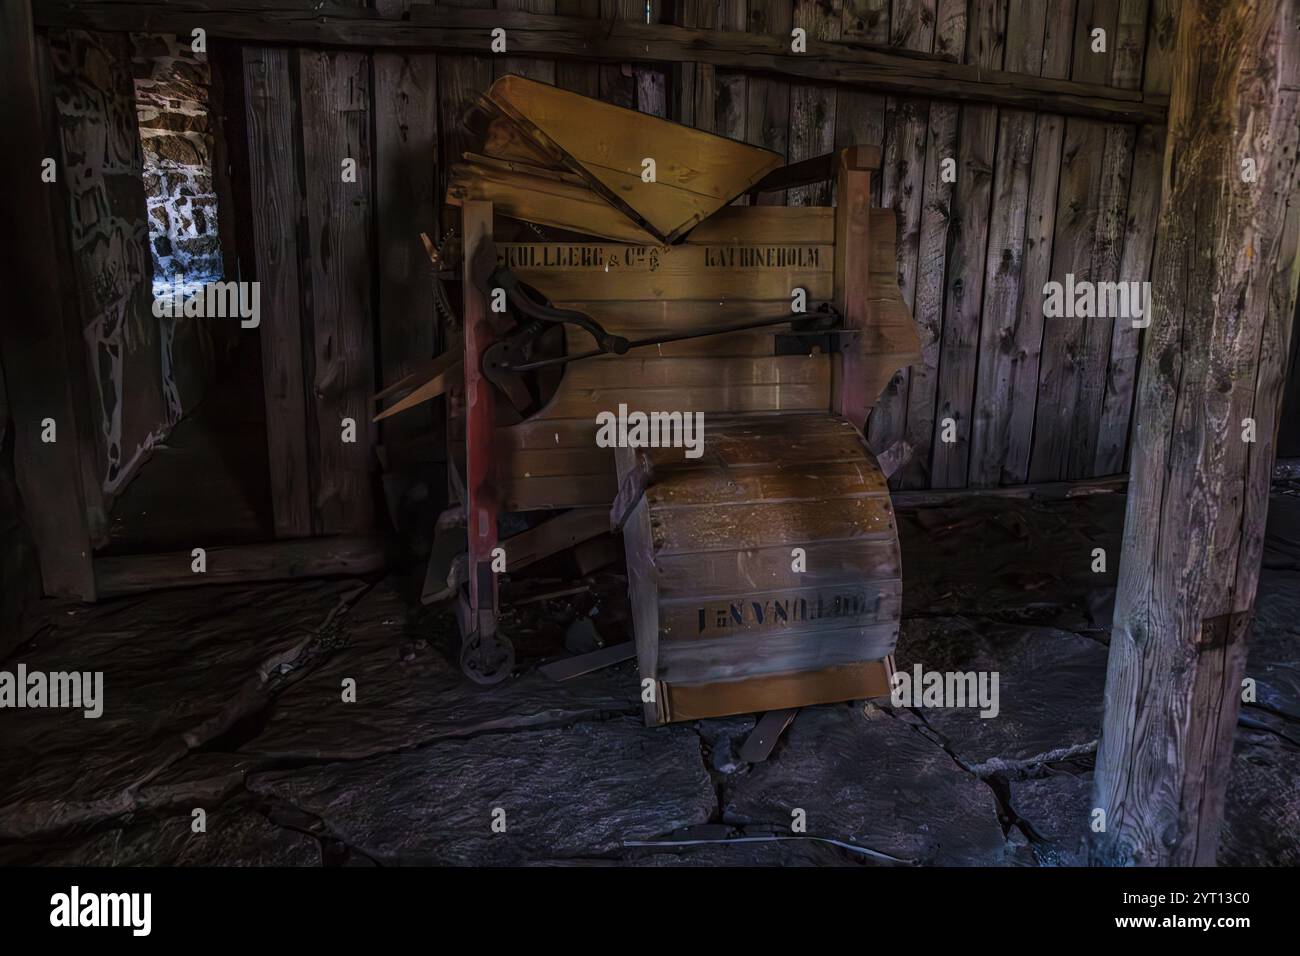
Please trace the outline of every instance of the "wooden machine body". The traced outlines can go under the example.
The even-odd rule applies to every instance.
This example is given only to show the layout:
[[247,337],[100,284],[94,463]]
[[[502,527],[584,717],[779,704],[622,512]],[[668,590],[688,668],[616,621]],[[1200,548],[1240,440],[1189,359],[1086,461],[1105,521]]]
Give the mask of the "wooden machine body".
[[[661,195],[618,171],[583,176],[569,151],[553,144],[531,159],[548,162],[580,210],[614,208],[619,217],[591,215],[594,229],[624,237],[575,242],[495,242],[491,235],[494,212],[522,219],[533,199],[462,166],[452,198],[462,207],[467,299],[463,342],[471,612],[481,628],[483,609],[495,613],[495,587],[485,572],[496,540],[495,510],[612,509],[611,522],[624,533],[640,677],[654,682],[645,717],[653,723],[887,694],[899,614],[901,566],[888,486],[861,434],[870,405],[896,370],[919,357],[916,329],[896,287],[893,211],[870,209],[870,178],[880,156],[873,148],[849,148],[836,156],[837,207],[725,206],[732,194],[670,196],[661,209],[647,202]],[[517,425],[494,424],[492,391],[478,372],[485,349],[499,337],[475,283],[491,258],[558,307],[584,312],[610,332],[633,339],[791,315],[793,291],[802,289],[809,304],[832,303],[849,331],[837,351],[776,355],[774,328],[761,328],[669,343],[570,363],[546,405]],[[682,448],[598,448],[597,414],[626,412],[704,413],[704,454],[687,460]],[[547,142],[516,83],[510,121],[483,148],[505,143],[503,155],[478,157],[478,169],[519,168],[525,143]],[[591,350],[593,338],[578,326],[564,325],[568,353]],[[697,136],[752,150],[690,129],[690,142],[664,155],[709,156],[693,145]],[[743,192],[768,167],[761,155],[734,190]]]

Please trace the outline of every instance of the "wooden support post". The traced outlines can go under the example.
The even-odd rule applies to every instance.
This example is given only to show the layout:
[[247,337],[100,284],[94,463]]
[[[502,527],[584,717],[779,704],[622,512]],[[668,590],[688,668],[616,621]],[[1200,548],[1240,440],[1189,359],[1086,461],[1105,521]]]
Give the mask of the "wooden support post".
[[1300,110],[1296,76],[1300,63],[1299,0],[1265,0],[1226,4],[1212,0],[1187,0],[1180,6],[1161,213],[1153,268],[1152,311],[1141,367],[1132,455],[1133,465],[1106,688],[1106,706],[1095,779],[1094,808],[1092,857],[1099,864],[1208,865],[1215,859],[1246,656],[1245,641],[1255,601],[1287,343],[1296,294],[1298,214],[1295,192]]
[[[836,173],[834,292],[835,305],[848,329],[865,329],[868,324],[869,297],[867,264],[869,259],[871,191],[872,172],[879,167],[879,150],[853,146],[840,151]],[[864,430],[868,413],[876,395],[868,393],[865,345],[859,337],[847,341],[840,352],[835,355],[833,397],[834,411],[850,420],[860,432]]]
[[493,386],[483,376],[481,364],[483,352],[494,342],[486,298],[478,283],[483,277],[479,273],[486,249],[492,242],[492,205],[486,202],[468,201],[462,206],[464,327],[464,389],[467,412],[467,472],[466,476],[468,536],[470,569],[470,604],[474,630],[487,639],[495,634],[498,603],[498,577],[491,569],[491,552],[497,545],[497,500],[493,443],[495,427]]
[[[0,336],[9,406],[14,422],[15,471],[27,523],[36,546],[45,594],[71,595],[90,600],[95,599],[90,537],[83,482],[83,456],[93,457],[93,448],[83,444],[72,379],[84,369],[81,340],[68,335],[61,284],[55,257],[54,228],[66,229],[66,223],[53,224],[50,205],[58,183],[42,181],[44,135],[31,12],[26,0],[6,4],[0,17],[0,68],[6,93],[0,100],[0,126],[6,133],[7,145],[0,153],[0,180],[4,181],[5,240],[0,251],[8,306],[0,316]],[[56,159],[54,172],[62,179],[67,167]],[[55,431],[51,434],[46,420],[52,420]]]

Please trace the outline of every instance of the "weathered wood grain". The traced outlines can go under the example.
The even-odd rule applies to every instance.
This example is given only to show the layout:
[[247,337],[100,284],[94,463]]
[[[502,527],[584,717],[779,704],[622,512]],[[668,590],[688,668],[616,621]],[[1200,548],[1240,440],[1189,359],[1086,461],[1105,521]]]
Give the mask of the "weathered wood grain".
[[[374,57],[375,206],[378,276],[376,308],[379,339],[381,385],[390,386],[436,354],[440,346],[429,261],[420,238],[422,232],[437,236],[439,203],[435,174],[438,145],[437,130],[436,61],[431,54],[376,53]],[[383,425],[381,431],[386,446],[434,434],[434,448],[441,448],[444,442],[440,420],[427,407]]]
[[[870,144],[885,149],[886,143],[886,98],[879,94],[847,89],[837,93],[834,139],[837,150],[856,145]],[[843,0],[841,37],[846,40],[854,40],[883,47],[890,42],[890,0]],[[872,183],[872,204],[879,207],[882,194],[881,177],[875,176]]]
[[[790,112],[790,84],[786,80],[756,75],[748,77],[747,100],[746,137],[749,142],[772,150],[784,157],[788,155]],[[788,38],[792,29],[793,5],[786,0],[749,0],[748,17],[748,28],[750,32]],[[785,190],[759,195],[752,202],[761,205],[783,205],[786,200]]]
[[[595,64],[575,60],[571,58],[561,58],[556,63],[555,83],[558,87],[589,96],[599,96],[599,69]],[[560,16],[568,16],[595,19],[600,19],[600,0],[555,0],[555,13]]]
[[[955,222],[955,232],[950,232],[945,270],[946,282],[935,413],[940,438],[932,445],[931,487],[960,487],[966,484],[971,440],[971,411],[974,395],[985,272],[985,260],[990,219],[1003,216],[1005,209],[993,214],[991,203],[999,111],[992,107],[962,106],[957,159],[957,180],[952,196],[951,217]],[[1002,0],[971,0],[967,33],[966,61],[992,69],[1001,69],[1004,58],[1006,3]],[[941,440],[946,421],[955,423],[953,442]]]
[[604,508],[570,510],[547,520],[527,530],[502,541],[501,546],[505,549],[507,573],[517,572],[538,561],[608,531],[609,527],[608,513]]
[[888,533],[845,541],[805,541],[797,544],[806,550],[809,569],[797,576],[792,572],[790,546],[782,545],[729,552],[702,552],[680,555],[666,555],[658,557],[659,589],[663,600],[688,600],[718,594],[736,594],[748,589],[771,590],[791,586],[797,581],[810,585],[830,585],[851,575],[861,580],[886,579],[900,575],[899,555],[894,538]]
[[802,707],[814,701],[820,703],[888,697],[892,686],[892,657],[881,660],[865,661],[828,667],[815,671],[760,675],[744,680],[711,682],[695,684],[662,684],[665,721],[684,721],[719,716]]
[[[794,163],[831,152],[835,146],[836,88],[793,82],[790,91],[790,123],[788,145],[788,161]],[[843,15],[841,0],[796,0],[793,17],[793,27],[805,29],[808,41],[839,39]],[[789,205],[830,206],[833,192],[830,181],[790,189],[787,198]]]
[[164,337],[176,320],[157,320],[151,313],[153,274],[128,36],[118,33],[88,33],[74,30],[51,35],[49,45],[55,102],[59,117],[60,151],[56,158],[68,195],[70,266],[75,274],[81,334],[90,353],[88,365],[93,371],[93,422],[105,508],[149,456],[151,448],[165,437],[182,412],[174,382],[164,364]]
[[[440,143],[438,178],[440,196],[445,196],[449,183],[450,165],[459,161],[464,154],[477,148],[474,136],[462,122],[480,96],[486,93],[493,81],[493,64],[486,39],[480,36],[474,48],[479,55],[442,55],[437,58],[438,132]],[[439,13],[451,13],[447,8],[469,8],[487,12],[492,8],[492,0],[441,0],[438,5]],[[449,210],[441,219],[448,224],[458,221],[458,213]],[[494,17],[505,15],[489,12]]]
[[[1148,124],[1137,130],[1119,274],[1120,282],[1143,282],[1149,279],[1161,190],[1161,168],[1166,131],[1163,126]],[[1127,468],[1129,438],[1142,333],[1129,322],[1115,322],[1094,463],[1091,473],[1101,475],[1120,473]],[[1144,90],[1167,95],[1170,87],[1169,63],[1174,39],[1171,27],[1174,7],[1172,0],[1154,0],[1147,23],[1144,67],[1140,73]],[[1130,81],[1134,75],[1130,68],[1126,74]],[[1127,3],[1120,13],[1128,11]]]
[[[1089,465],[1096,436],[1085,432],[1091,410],[1081,409],[1090,364],[1085,357],[1090,326],[1105,324],[1105,339],[1109,344],[1111,320],[1060,316],[1045,321],[1040,363],[1036,421],[1029,473],[1031,482],[1069,479],[1086,446]],[[1109,195],[1109,185],[1104,181],[1107,135],[1104,124],[1072,117],[1065,122],[1050,280],[1063,283],[1071,273],[1077,281],[1098,281],[1106,277],[1093,269],[1103,268],[1109,224],[1102,217],[1104,198]],[[1080,0],[1076,16],[1072,78],[1099,82],[1109,76],[1113,67],[1119,0]],[[1106,30],[1106,52],[1091,52],[1093,28]],[[1041,290],[1034,290],[1041,306]]]
[[[1026,217],[1024,252],[1009,390],[1007,421],[1005,432],[1006,448],[1000,469],[1005,483],[1027,482],[1034,437],[1044,322],[1041,290],[1050,277],[1065,123],[1062,116],[1038,115],[1035,119],[1035,138]],[[1043,73],[1050,76],[1065,76],[1069,70],[1075,18],[1075,3],[1069,0],[1052,9],[1054,16],[1046,21],[1043,45]]]
[[[1101,443],[1105,396],[1110,384],[1110,355],[1116,338],[1125,352],[1136,353],[1129,340],[1135,332],[1130,318],[1091,319],[1084,328],[1082,372],[1074,420],[1069,477],[1088,477],[1096,475],[1097,458],[1104,456]],[[1106,127],[1096,227],[1093,235],[1090,273],[1096,281],[1115,281],[1119,276],[1126,232],[1126,217],[1137,128],[1112,123]],[[1142,81],[1142,51],[1145,44],[1145,19],[1149,0],[1120,0],[1113,39],[1114,49],[1110,81],[1120,88],[1138,88]],[[1111,438],[1104,457],[1114,459],[1122,444]]]
[[[86,379],[83,342],[73,297],[60,293],[61,282],[56,268],[56,236],[66,235],[68,219],[56,220],[61,204],[50,192],[64,187],[40,183],[39,172],[53,129],[45,130],[43,120],[51,113],[48,86],[43,100],[29,6],[11,3],[0,15],[0,76],[7,92],[0,100],[1,127],[13,138],[0,156],[0,171],[6,184],[5,211],[12,224],[23,223],[31,234],[14,226],[4,230],[2,276],[9,295],[8,307],[0,318],[0,343],[5,359],[0,387],[8,390],[2,401],[6,420],[12,415],[13,469],[24,507],[24,520],[35,544],[44,594],[96,599],[91,562],[91,538],[83,483],[88,476],[98,489],[95,449],[85,417],[90,409],[77,402],[76,378]],[[42,440],[45,418],[55,419],[59,441],[48,443]],[[19,585],[12,578],[5,581],[9,598],[22,602]],[[62,179],[68,170],[65,165],[57,171]],[[48,70],[48,49],[42,52]]]
[[452,165],[446,197],[449,205],[458,206],[468,200],[491,201],[501,214],[532,223],[628,242],[655,243],[656,239],[621,211],[613,207],[577,177],[569,173],[542,175],[540,169],[517,163],[491,165],[472,161]]
[[[925,151],[924,198],[920,219],[916,294],[913,309],[921,342],[922,358],[911,370],[907,407],[906,440],[916,451],[893,477],[900,488],[929,487],[931,480],[931,454],[937,437],[935,411],[945,295],[946,256],[952,219],[953,184],[941,178],[943,159],[957,159],[957,134],[958,108],[950,104],[931,103]],[[966,4],[963,0],[939,0],[936,10],[934,52],[959,61],[965,48],[967,27]]]
[[207,548],[207,572],[195,574],[191,568],[193,560],[189,551],[157,554],[103,557],[94,560],[94,570],[100,597],[115,597],[169,588],[286,580],[309,577],[356,576],[373,573],[387,567],[388,557],[384,541],[380,536],[351,535],[276,542],[265,544]]
[[[897,541],[884,479],[852,422],[824,414],[735,418],[715,422],[705,458],[687,461],[662,448],[618,449],[616,456],[622,490],[614,512],[622,514],[642,675],[654,678],[657,702],[651,721],[674,720],[687,713],[727,713],[771,707],[775,700],[806,704],[854,695],[832,672],[889,656],[896,642],[901,590]],[[688,688],[708,685],[710,702],[693,698]],[[852,683],[858,693],[867,692],[860,680]]]
[[[1257,582],[1289,331],[1296,303],[1297,209],[1297,150],[1300,146],[1300,38],[1295,29],[1300,6],[1295,0],[1230,5],[1190,0],[1179,5],[1166,156],[1164,188],[1153,266],[1153,311],[1139,376],[1130,489],[1107,676],[1104,724],[1097,759],[1093,804],[1106,812],[1106,830],[1091,834],[1092,862],[1122,865],[1213,865],[1215,859]],[[1258,157],[1259,181],[1243,182],[1241,158]],[[1256,442],[1243,441],[1243,418],[1256,420]]]
[[747,549],[773,544],[797,545],[806,540],[846,540],[888,531],[893,528],[892,512],[887,497],[879,494],[859,497],[755,504],[704,506],[695,510],[689,522],[658,523],[652,512],[652,530],[657,554],[665,555],[704,551]]
[[[371,246],[373,149],[371,139],[370,61],[359,53],[298,51],[299,65],[310,283],[311,367],[308,373],[315,426],[308,458],[318,475],[314,498],[316,528],[324,534],[370,530],[373,518],[370,477],[373,444],[369,410],[374,387],[373,351],[372,250]],[[355,442],[343,441],[344,419],[355,422]],[[356,181],[344,181],[344,160],[355,161]]]
[[[658,670],[659,598],[657,577],[654,569],[655,557],[648,505],[642,500],[622,527],[628,574],[628,590],[632,611],[633,634],[637,650],[638,672],[643,678],[654,680]],[[663,684],[656,680],[651,698],[642,695],[644,720],[648,724],[662,723],[664,711]],[[620,449],[619,454],[628,455],[631,449]]]
[[[999,117],[997,156],[992,198],[975,397],[972,419],[968,482],[972,486],[998,485],[1004,481],[1013,404],[1013,388],[1016,366],[1026,358],[1019,346],[1021,320],[1026,316],[1021,307],[1023,268],[1027,253],[1026,236],[1035,147],[1036,119],[1032,113],[1006,110]],[[1046,48],[1045,41],[1068,35],[1073,16],[1068,4],[1056,6],[1053,21],[1048,16],[1049,6],[1032,0],[1010,0],[1007,16],[1006,68],[1012,71],[1037,73],[1063,50]],[[1033,289],[1029,289],[1030,301],[1038,301]]]
[[[551,84],[556,84],[558,64],[551,60],[510,56],[494,55],[493,60],[494,79],[513,74]],[[557,0],[495,0],[495,6],[498,11],[517,11],[536,14],[553,15],[557,13]],[[509,37],[507,33],[507,54],[509,51]]]
[[811,40],[806,54],[793,54],[787,38],[754,33],[704,32],[673,26],[603,21],[502,11],[483,12],[445,7],[470,5],[461,0],[424,13],[413,8],[410,21],[386,21],[364,10],[303,0],[273,0],[258,9],[212,10],[209,0],[38,0],[37,17],[39,26],[183,32],[197,25],[207,28],[209,35],[264,42],[337,46],[368,49],[399,46],[456,53],[485,51],[492,27],[506,28],[517,55],[581,59],[606,63],[678,63],[686,59],[734,70],[867,88],[883,94],[936,97],[1051,111],[1131,123],[1162,122],[1166,104],[1100,85],[1045,80],[958,64],[939,47],[935,57],[903,56],[854,44]]
[[[599,98],[606,102],[629,109],[636,109],[636,86],[630,60],[618,63],[602,63],[599,67]],[[621,21],[638,21],[638,5],[636,0],[600,0],[600,16],[602,23]]]
[[[494,83],[489,98],[557,162],[582,177],[598,194],[669,244],[780,164],[780,158],[770,152],[712,136],[657,118],[648,118],[628,110],[515,77],[506,77]],[[655,178],[644,179],[646,158],[656,161]]]
[[[716,74],[713,64],[693,62],[685,58],[673,67],[674,82],[669,116],[677,122],[706,131],[714,131],[716,110]],[[711,0],[679,0],[674,6],[673,21],[675,25],[693,29],[715,29],[717,25],[717,4]]]
[[[881,172],[881,205],[895,210],[898,225],[896,239],[898,284],[903,301],[909,312],[914,308],[916,296],[921,213],[924,195],[925,149],[929,110],[929,100],[890,97],[887,101],[885,120],[885,149]],[[893,375],[874,406],[868,424],[867,436],[871,447],[882,452],[906,438],[907,407],[911,365],[901,368]],[[890,42],[895,47],[929,53],[933,47],[935,0],[895,0],[891,6]]]
[[815,672],[828,668],[884,658],[892,652],[897,639],[897,624],[889,621],[882,623],[863,621],[853,626],[835,630],[818,629],[810,631],[769,631],[762,633],[728,635],[709,639],[662,641],[659,647],[658,664],[660,679],[671,686],[742,680],[769,675],[803,671]]
[[[715,103],[713,132],[736,140],[757,142],[747,136],[748,104],[748,75],[739,72],[719,69],[714,75]],[[739,32],[747,30],[747,0],[717,0],[716,28],[720,31]]]
[[261,287],[263,310],[260,329],[272,511],[276,537],[290,538],[311,535],[314,474],[309,467],[307,391],[303,365],[304,345],[302,318],[305,249],[299,244],[304,232],[303,185],[300,178],[301,154],[299,99],[290,71],[292,51],[266,47],[245,47],[243,54],[255,271]]

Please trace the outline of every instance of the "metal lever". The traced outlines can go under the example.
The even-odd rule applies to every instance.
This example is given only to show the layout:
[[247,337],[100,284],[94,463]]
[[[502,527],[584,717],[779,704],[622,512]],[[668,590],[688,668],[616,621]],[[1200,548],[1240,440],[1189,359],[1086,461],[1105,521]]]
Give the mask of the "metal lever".
[[[575,310],[557,309],[535,301],[524,290],[508,267],[498,266],[489,277],[489,283],[506,291],[507,299],[527,317],[544,322],[575,324],[590,333],[599,347],[595,354],[613,353],[622,355],[627,351],[629,344],[627,338],[609,333],[589,316]],[[522,370],[522,367],[513,367],[512,371]]]
[[[789,336],[816,339],[828,344],[837,336],[855,334],[855,330],[843,330],[830,325],[840,321],[840,317],[829,304],[823,303],[815,313],[804,316],[785,316],[729,326],[662,335],[633,340],[623,340],[627,346],[617,354],[623,354],[629,350],[674,342],[782,325],[792,326]],[[498,367],[500,371],[523,372],[595,357],[606,353],[602,348],[585,352],[514,364],[505,364]],[[806,348],[799,354],[808,354]]]

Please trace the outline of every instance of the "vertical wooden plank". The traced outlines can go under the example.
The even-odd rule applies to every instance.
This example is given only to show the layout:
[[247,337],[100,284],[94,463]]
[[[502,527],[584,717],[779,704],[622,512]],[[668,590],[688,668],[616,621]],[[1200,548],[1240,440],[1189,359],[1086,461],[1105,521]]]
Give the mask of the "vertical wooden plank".
[[51,34],[49,46],[61,132],[61,168],[69,193],[71,261],[77,278],[82,333],[91,350],[90,365],[95,375],[95,421],[105,507],[147,458],[153,446],[168,434],[179,408],[168,400],[170,379],[164,375],[158,319],[152,315],[152,266],[128,35],[70,31]]
[[[493,80],[493,63],[486,39],[482,56],[456,55],[441,55],[437,56],[438,122],[440,151],[438,197],[446,197],[447,171],[450,165],[460,160],[463,154],[477,147],[461,122],[478,97],[487,91]],[[440,6],[482,9],[492,7],[492,0],[441,0]],[[453,207],[445,207],[439,221],[449,224],[459,222],[460,212]]]
[[[636,83],[631,63],[613,64],[602,63],[599,67],[599,96],[603,100],[628,109],[636,109]],[[644,8],[642,0],[600,0],[601,20],[620,20],[644,23]]]
[[[748,78],[746,74],[719,69],[716,73],[716,107],[714,132],[738,140],[746,140],[748,111]],[[718,16],[717,29],[724,31],[743,32],[747,29],[748,13],[748,0],[718,0]]]
[[301,248],[300,239],[303,221],[298,96],[290,71],[291,51],[276,48],[244,47],[243,55],[255,276],[260,285],[261,320],[259,325],[273,518],[276,537],[304,537],[312,533],[313,478],[308,467],[308,416],[303,360]]
[[[790,83],[785,81],[752,74],[748,79],[747,92],[748,100],[746,126],[746,137],[749,142],[772,150],[785,157],[788,153],[790,111]],[[755,33],[768,33],[782,37],[784,42],[790,42],[793,8],[789,0],[749,0],[749,31]],[[786,205],[786,191],[761,194],[756,200],[757,204]]]
[[[1123,456],[1122,444],[1114,442],[1104,452],[1100,445],[1104,399],[1109,383],[1109,360],[1116,338],[1121,351],[1136,352],[1130,340],[1135,332],[1130,319],[1094,318],[1085,322],[1082,369],[1075,409],[1069,471],[1070,478],[1092,477],[1098,462]],[[1106,125],[1096,223],[1092,241],[1090,275],[1095,282],[1114,282],[1118,277],[1125,240],[1127,208],[1137,129],[1127,124]],[[1111,73],[1107,81],[1114,86],[1131,89],[1139,87],[1142,77],[1142,51],[1145,44],[1145,20],[1148,0],[1119,0],[1115,30],[1109,41],[1113,44]]]
[[[1284,365],[1296,297],[1300,127],[1300,1],[1246,4],[1185,0],[1178,5],[1179,22],[1166,145],[1165,187],[1154,255],[1151,317],[1138,385],[1133,462],[1106,683],[1104,716],[1091,804],[1105,812],[1105,831],[1090,834],[1091,862],[1102,865],[1209,866],[1215,865],[1257,586]],[[1258,180],[1246,183],[1239,174],[1243,157],[1258,157]],[[1243,441],[1244,416],[1257,419],[1256,441]]]
[[[1005,481],[1009,435],[1013,406],[1013,385],[1017,364],[1024,359],[1018,346],[1024,314],[1020,308],[1024,260],[1027,254],[1026,235],[1036,124],[1035,114],[1016,110],[1003,110],[999,121],[998,146],[986,266],[985,291],[980,338],[968,481],[971,486],[991,486]],[[1060,27],[1073,21],[1049,23],[1049,7],[1036,0],[1011,0],[1008,8],[1006,70],[1038,75],[1044,66],[1044,43],[1049,34],[1059,35]],[[1031,301],[1039,301],[1034,289],[1027,290]],[[1059,17],[1062,7],[1058,5],[1052,15]]]
[[[668,72],[661,66],[646,66],[634,67],[633,74],[636,90],[636,108],[641,112],[664,118],[668,117],[668,91],[667,82]],[[659,24],[662,20],[663,0],[641,0],[640,5],[642,9],[638,17],[638,22],[649,24]]]
[[[792,84],[790,98],[789,162],[793,163],[831,152],[835,144],[836,90],[832,87]],[[794,12],[794,27],[805,29],[808,40],[836,40],[840,38],[843,17],[842,0],[797,0]],[[831,183],[819,183],[788,190],[788,204],[796,206],[830,206],[833,189]]]
[[[10,227],[3,231],[0,272],[10,300],[0,319],[0,341],[5,361],[4,382],[14,426],[14,469],[26,522],[36,546],[44,593],[93,600],[95,596],[82,457],[94,457],[77,417],[85,412],[74,401],[73,377],[84,373],[83,345],[64,309],[69,304],[60,291],[54,234],[67,226],[53,221],[52,192],[60,186],[40,181],[47,141],[30,5],[8,3],[0,13],[0,79],[7,93],[0,100],[0,125],[11,139],[0,156],[0,175],[5,183],[4,208]],[[55,419],[57,442],[43,442],[44,418]],[[18,599],[17,582],[6,580],[7,593]],[[67,167],[56,163],[59,178],[67,176]]]
[[[958,107],[950,103],[930,102],[925,153],[924,190],[919,235],[916,295],[913,311],[922,345],[922,361],[911,369],[908,398],[906,440],[913,449],[912,456],[897,474],[899,488],[925,488],[930,482],[930,459],[935,436],[935,405],[945,283],[945,271],[953,187],[941,178],[942,160],[957,157]],[[937,0],[934,53],[959,61],[965,48],[967,21],[965,0]]]
[[[1118,277],[1121,282],[1144,282],[1149,278],[1161,189],[1161,165],[1166,128],[1148,124],[1137,130]],[[1126,468],[1129,432],[1142,332],[1129,321],[1116,321],[1114,327],[1092,474],[1101,475],[1120,473]],[[1145,92],[1168,95],[1170,87],[1168,64],[1172,54],[1173,30],[1159,27],[1173,23],[1173,0],[1154,0],[1150,8],[1151,23],[1145,24],[1146,58],[1139,49],[1136,75],[1129,55],[1117,62],[1117,80],[1130,87],[1139,75]],[[1121,39],[1131,32],[1124,25],[1132,22],[1136,33],[1136,16],[1147,8],[1127,1],[1121,8]]]
[[221,246],[223,276],[232,279],[252,270],[251,244],[244,248],[248,238],[247,197],[237,197],[235,182],[247,172],[241,166],[247,160],[242,48],[233,43],[221,42],[213,45],[208,56],[211,78],[209,112],[213,127],[212,171],[214,192],[217,198],[218,233]]
[[[372,457],[371,396],[374,390],[371,218],[370,64],[368,55],[341,51],[298,51],[299,60],[310,285],[310,367],[307,371],[315,414],[314,447],[309,449],[318,477],[313,505],[318,532],[335,533],[369,530],[374,523],[370,472]],[[344,422],[350,418],[355,424],[355,441],[343,441]],[[345,160],[355,162],[355,181],[346,175]]]
[[[1059,115],[1039,114],[1035,120],[1035,139],[1028,200],[1018,313],[1011,365],[1005,452],[1000,468],[1004,485],[1027,482],[1034,433],[1044,322],[1041,291],[1050,274],[1055,230],[1058,188],[1061,169],[1065,119]],[[1042,75],[1063,78],[1069,73],[1074,32],[1075,10],[1074,0],[1066,0],[1051,9],[1043,44]]]
[[[998,114],[997,107],[962,106],[957,172],[951,213],[956,229],[949,234],[942,340],[938,374],[936,430],[941,440],[948,419],[955,423],[955,441],[935,440],[932,453],[931,486],[957,488],[966,485],[971,436],[971,417],[979,339]],[[972,19],[967,32],[967,61],[979,66],[1000,70],[1004,56],[1006,0],[971,0],[970,13]]]
[[[493,62],[495,78],[512,74],[554,85],[556,80],[556,61],[532,58],[497,56]],[[496,0],[496,9],[506,11],[519,11],[537,14],[556,14],[556,0]]]
[[[555,82],[558,87],[591,97],[597,97],[599,93],[599,71],[595,64],[569,59],[557,61]],[[600,17],[600,0],[555,0],[555,11],[557,15],[580,17],[595,19]]]
[[[1072,476],[1072,465],[1085,451],[1079,446],[1087,441],[1087,461],[1091,463],[1095,437],[1076,433],[1076,409],[1081,399],[1089,325],[1105,320],[1062,317],[1045,320],[1035,427],[1029,473],[1030,481],[1064,480]],[[1064,283],[1070,273],[1079,281],[1093,281],[1094,245],[1098,239],[1098,223],[1108,185],[1102,182],[1107,137],[1105,123],[1071,116],[1066,119],[1050,279]],[[1106,83],[1113,66],[1119,0],[1080,0],[1077,8],[1071,80]],[[1091,52],[1093,28],[1106,30],[1106,52]],[[1108,344],[1111,326],[1107,321],[1105,331]]]
[[[675,121],[703,130],[713,131],[716,119],[716,70],[711,64],[683,63],[674,68],[674,81],[671,107]],[[676,25],[706,29],[716,29],[718,5],[714,0],[678,0],[674,8],[673,21]]]
[[[880,178],[882,182],[881,205],[895,210],[898,222],[897,251],[899,289],[910,311],[915,308],[921,212],[924,192],[925,144],[929,113],[929,100],[891,97],[887,100],[885,145]],[[912,368],[905,366],[892,377],[873,408],[868,424],[868,443],[879,454],[906,438],[907,400]],[[893,0],[891,8],[890,44],[895,47],[929,53],[933,48],[936,0]]]
[[[837,149],[864,144],[885,148],[885,117],[886,97],[856,89],[845,89],[837,91],[836,104],[835,142]],[[884,47],[889,42],[890,24],[890,0],[843,0],[841,39],[859,41]],[[873,203],[880,204],[883,177],[875,176],[872,183]]]
[[[437,103],[436,60],[432,54],[376,53],[374,57],[375,209],[378,262],[377,315],[382,385],[387,386],[411,372],[416,364],[438,352],[437,320],[430,269],[419,233],[438,236],[435,167],[438,146],[436,124]],[[382,431],[385,444],[428,438],[436,420],[429,404],[384,421]]]
[[[837,311],[844,317],[846,328],[862,328],[869,310],[868,263],[870,258],[871,184],[873,167],[860,156],[857,147],[849,147],[837,154],[835,169],[836,176],[834,300]],[[832,409],[852,422],[860,432],[865,429],[867,415],[874,396],[867,394],[866,360],[859,343],[854,343],[834,356],[835,377],[832,398]]]
[[[91,354],[87,351],[79,305],[81,299],[75,272],[59,283],[63,341],[67,354],[64,366],[71,394],[77,459],[80,470],[80,496],[91,547],[97,549],[108,542],[109,520],[102,485],[102,462],[97,445],[95,409],[99,398],[93,393],[94,377],[88,365]],[[56,98],[52,59],[48,37],[37,37],[38,87],[41,99],[44,150],[43,157],[58,158],[62,153],[62,124]],[[72,261],[70,226],[72,221],[66,177],[60,171],[58,183],[48,184],[48,211],[54,243],[54,264]]]

